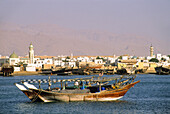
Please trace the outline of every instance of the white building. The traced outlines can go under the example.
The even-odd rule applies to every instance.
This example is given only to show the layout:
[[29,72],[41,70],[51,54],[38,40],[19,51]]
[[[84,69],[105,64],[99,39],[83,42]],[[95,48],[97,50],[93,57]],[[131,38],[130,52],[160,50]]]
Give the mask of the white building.
[[115,62],[117,58],[113,57],[107,57],[106,62],[109,64],[115,63]]
[[24,64],[28,64],[29,62],[29,58],[20,58],[20,62],[22,62]]
[[128,55],[123,55],[122,58],[122,60],[128,60]]
[[20,67],[14,67],[14,72],[19,71],[20,71]]
[[53,64],[56,66],[61,66],[62,64],[62,60],[58,60],[57,59],[53,60]]
[[72,61],[70,61],[69,63],[68,61],[68,66],[71,67],[76,67],[76,62]]
[[77,60],[79,62],[89,62],[90,58],[89,60],[89,57],[78,57]]
[[168,56],[164,55],[163,54],[162,58],[166,59],[168,62],[170,58]]
[[103,64],[103,59],[95,59],[94,62],[96,64]]
[[147,60],[149,60],[156,57],[155,56],[154,54],[151,58],[151,56],[147,56]]
[[26,71],[31,72],[35,72],[36,71],[36,67],[34,66],[27,66],[26,69]]
[[18,55],[17,56],[14,52],[10,55],[9,60],[9,64],[12,65],[17,65],[20,61]]
[[156,57],[158,60],[161,60],[162,56],[161,54],[157,54]]
[[53,64],[53,60],[54,59],[50,58],[51,59],[48,58],[44,59],[44,64]]
[[36,61],[34,62],[37,68],[42,68],[43,63],[44,65],[44,60],[43,60],[39,58],[35,58],[34,60]]

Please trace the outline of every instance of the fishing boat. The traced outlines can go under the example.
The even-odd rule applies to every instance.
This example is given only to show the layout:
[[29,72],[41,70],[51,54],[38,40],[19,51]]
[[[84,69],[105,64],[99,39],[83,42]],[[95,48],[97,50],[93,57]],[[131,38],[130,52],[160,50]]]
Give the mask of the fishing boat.
[[[109,77],[97,76],[83,78],[67,79],[55,79],[51,80],[49,75],[48,81],[44,79],[34,80],[36,79],[30,80],[20,80],[22,81],[14,84],[31,100],[31,102],[41,101],[44,102],[50,102],[63,101],[67,102],[72,101],[113,101],[121,98],[126,94],[128,90],[136,84],[140,82],[140,81],[133,82],[135,81],[136,76],[132,75],[130,76],[121,76]],[[48,83],[48,89],[42,89],[41,86],[42,83]],[[51,88],[52,83],[53,84],[57,84],[57,82],[60,86],[53,88]],[[39,88],[32,84],[30,83],[38,83],[39,87]],[[71,85],[67,84],[69,83],[73,84]]]
[[168,67],[158,66],[160,67],[155,67],[155,70],[157,74],[162,75],[169,75],[170,73],[170,65],[169,67],[167,66]]

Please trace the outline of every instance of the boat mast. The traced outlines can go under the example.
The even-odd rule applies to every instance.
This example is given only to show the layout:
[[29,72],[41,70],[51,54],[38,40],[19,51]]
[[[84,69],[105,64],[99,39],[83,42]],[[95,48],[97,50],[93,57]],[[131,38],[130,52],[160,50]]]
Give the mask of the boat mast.
[[48,81],[48,88],[50,91],[51,87],[51,83],[50,76],[49,74]]
[[39,85],[39,89],[41,89],[41,80],[38,80]]

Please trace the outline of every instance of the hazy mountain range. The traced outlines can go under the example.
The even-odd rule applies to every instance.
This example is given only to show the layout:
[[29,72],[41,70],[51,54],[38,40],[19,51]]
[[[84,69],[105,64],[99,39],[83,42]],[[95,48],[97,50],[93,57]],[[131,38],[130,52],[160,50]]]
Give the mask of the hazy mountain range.
[[6,55],[8,56],[14,51],[17,55],[22,56],[27,55],[29,50],[28,48],[30,43],[32,42],[35,51],[35,55],[51,55],[55,56],[60,55],[69,55],[72,53],[75,55],[120,55],[127,54],[141,56],[145,56],[149,55],[149,48],[152,43],[153,47],[154,45],[155,53],[159,53],[168,54],[169,51],[166,41],[158,40],[159,39],[129,34],[118,34],[105,31],[89,30],[75,30],[68,28],[60,27],[56,25],[48,24],[42,24],[30,25],[24,26],[15,24],[7,23],[3,23],[5,24],[0,24],[0,55]]

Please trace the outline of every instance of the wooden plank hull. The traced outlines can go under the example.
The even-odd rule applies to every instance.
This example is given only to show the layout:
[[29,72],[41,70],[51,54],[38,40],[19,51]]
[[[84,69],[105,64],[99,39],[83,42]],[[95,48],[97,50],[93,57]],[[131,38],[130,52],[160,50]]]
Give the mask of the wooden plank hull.
[[45,102],[61,101],[69,102],[72,101],[113,101],[121,98],[125,95],[128,90],[127,89],[125,90],[120,91],[116,92],[112,92],[106,93],[105,92],[101,93],[92,93],[76,94],[60,94],[45,92],[41,92],[41,94],[39,96],[40,99]]
[[62,93],[55,91],[50,91],[38,89],[32,89],[31,91],[27,90],[25,90],[23,91],[29,99],[33,101],[33,102],[36,101],[50,102],[61,101],[67,102],[72,101],[112,101],[117,100],[123,97],[131,87],[140,82],[141,81],[138,81],[127,85],[120,89],[104,90],[100,92],[92,93],[89,92],[85,93]]
[[44,100],[42,100],[37,96],[39,95],[31,90],[22,90],[22,91],[30,100],[34,102],[34,101],[38,102],[42,102]]

